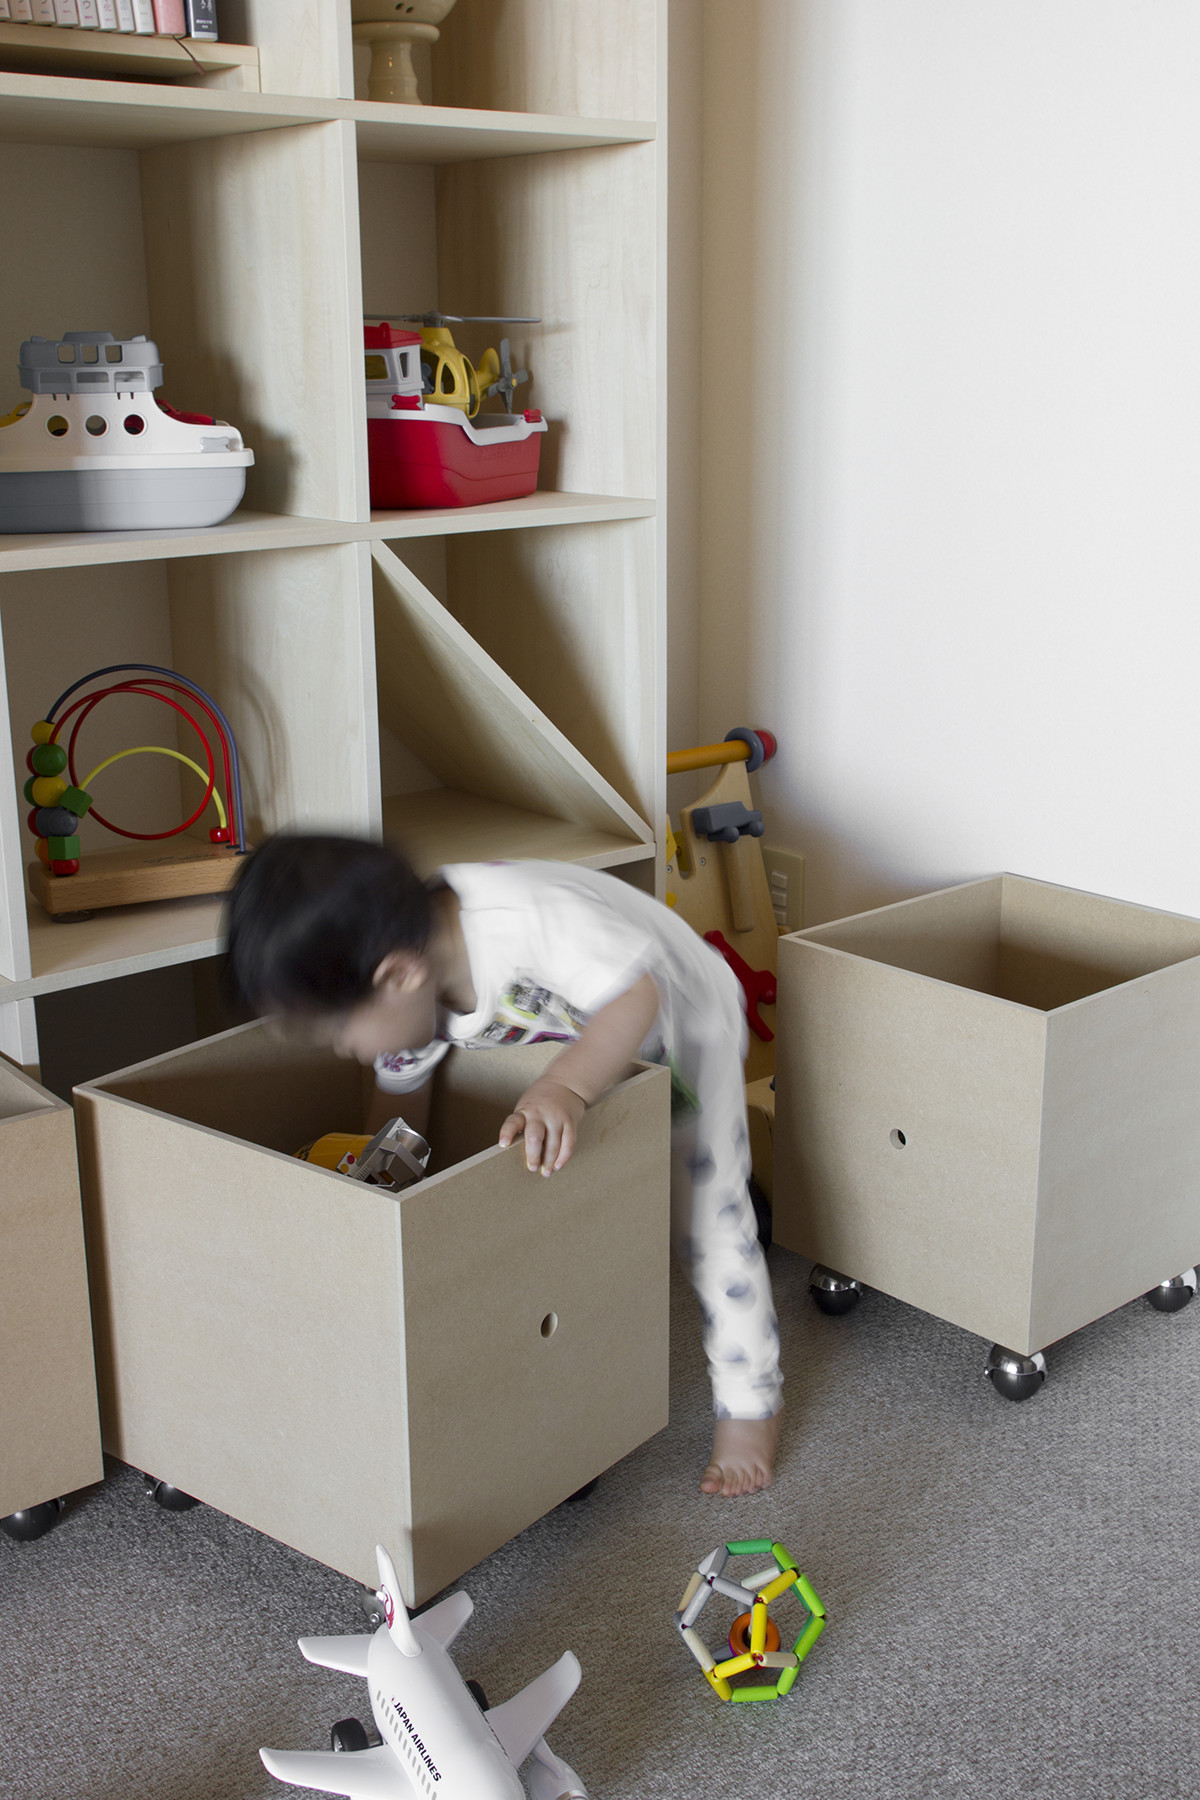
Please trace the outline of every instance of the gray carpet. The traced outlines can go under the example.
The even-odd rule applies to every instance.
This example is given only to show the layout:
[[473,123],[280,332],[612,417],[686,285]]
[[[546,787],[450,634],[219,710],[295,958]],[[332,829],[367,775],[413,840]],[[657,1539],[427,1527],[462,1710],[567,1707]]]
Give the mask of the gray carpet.
[[[844,1320],[820,1316],[806,1299],[806,1263],[772,1252],[788,1376],[789,1423],[780,1480],[769,1495],[742,1502],[705,1501],[694,1488],[707,1446],[707,1397],[689,1295],[677,1293],[672,1426],[606,1477],[589,1501],[557,1510],[465,1578],[478,1610],[454,1649],[461,1668],[502,1700],[569,1645],[583,1662],[584,1682],[550,1737],[600,1800],[959,1797],[963,1800],[1200,1796],[1200,1640],[1196,1625],[1196,1521],[1200,1513],[1200,1449],[1193,1420],[1200,1383],[1200,1302],[1172,1317],[1136,1302],[1055,1349],[1046,1389],[1020,1407],[999,1400],[981,1378],[981,1342],[876,1294]],[[299,1792],[272,1782],[257,1760],[257,1745],[322,1747],[335,1716],[368,1712],[363,1683],[304,1665],[294,1647],[296,1635],[360,1629],[352,1583],[206,1508],[172,1516],[144,1500],[137,1474],[116,1465],[104,1486],[79,1497],[53,1533],[30,1546],[0,1538],[0,1793],[8,1800],[250,1800]],[[671,1613],[695,1561],[727,1537],[767,1533],[791,1547],[827,1604],[831,1621],[788,1700],[765,1707],[721,1705],[671,1631]],[[715,1602],[703,1624],[715,1639]]]

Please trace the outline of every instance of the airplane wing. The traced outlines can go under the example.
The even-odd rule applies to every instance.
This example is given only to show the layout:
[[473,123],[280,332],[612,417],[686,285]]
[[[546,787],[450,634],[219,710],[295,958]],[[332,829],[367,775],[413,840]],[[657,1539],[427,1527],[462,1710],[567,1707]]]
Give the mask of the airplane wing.
[[391,1751],[382,1745],[368,1750],[351,1752],[288,1752],[260,1749],[260,1757],[268,1771],[279,1780],[298,1786],[347,1797],[351,1800],[417,1800],[416,1790]]
[[487,1720],[513,1764],[518,1767],[524,1762],[574,1692],[581,1678],[580,1664],[572,1652],[566,1651],[558,1661],[512,1698],[487,1712]]
[[309,1637],[298,1640],[298,1646],[303,1656],[311,1663],[366,1678],[369,1648],[372,1640],[368,1633],[336,1636]]
[[414,1618],[414,1625],[434,1638],[443,1648],[448,1649],[473,1612],[473,1602],[467,1593],[460,1590]]

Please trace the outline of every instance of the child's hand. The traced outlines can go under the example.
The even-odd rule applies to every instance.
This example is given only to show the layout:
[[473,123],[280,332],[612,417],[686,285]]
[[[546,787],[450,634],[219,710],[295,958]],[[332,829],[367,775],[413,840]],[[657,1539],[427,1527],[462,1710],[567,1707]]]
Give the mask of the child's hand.
[[578,1123],[586,1109],[586,1102],[570,1088],[561,1083],[543,1078],[533,1084],[521,1097],[501,1128],[499,1144],[507,1148],[523,1136],[527,1169],[547,1177],[565,1166],[574,1150]]

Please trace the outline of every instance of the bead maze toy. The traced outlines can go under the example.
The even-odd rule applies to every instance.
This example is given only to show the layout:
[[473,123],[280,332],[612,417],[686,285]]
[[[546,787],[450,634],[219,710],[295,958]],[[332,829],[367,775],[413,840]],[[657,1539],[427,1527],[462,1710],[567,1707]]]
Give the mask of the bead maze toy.
[[34,396],[0,419],[0,533],[203,528],[222,522],[240,503],[253,456],[234,427],[206,415],[180,412],[154,399],[153,390],[162,385],[163,373],[156,344],[142,335],[119,340],[109,331],[73,331],[56,341],[34,336],[20,346],[19,381]]
[[[453,507],[522,498],[536,489],[541,436],[549,429],[539,410],[511,411],[516,386],[529,379],[527,370],[512,369],[509,339],[502,338],[499,353],[489,347],[477,370],[455,344],[448,326],[453,323],[540,323],[533,319],[471,318],[433,312],[403,316],[422,330],[399,330],[385,321],[364,327],[371,507],[379,510]],[[483,401],[499,397],[504,411],[482,413]]]
[[[33,746],[25,759],[29,775],[22,792],[32,809],[26,822],[35,839],[37,860],[28,865],[30,890],[46,912],[57,918],[130,903],[222,892],[234,878],[237,856],[247,850],[238,751],[231,727],[215,701],[197,684],[174,671],[153,665],[123,664],[99,669],[69,685],[32,729]],[[115,823],[98,812],[90,789],[107,768],[130,755],[162,754],[190,768],[205,786],[199,803],[181,824],[156,832],[140,832]],[[193,727],[204,751],[206,769],[178,749],[159,744],[132,745],[104,758],[80,780],[77,770],[77,742],[83,725],[102,701],[115,694],[138,695],[163,702]],[[219,822],[210,829],[207,846],[192,840],[185,851],[116,851],[81,858],[78,830],[87,815],[116,835],[149,844],[177,837],[196,824],[212,802]],[[228,810],[217,785],[216,765],[210,738],[190,707],[203,714],[220,745]],[[131,675],[73,698],[82,689],[108,676]],[[65,746],[60,740],[70,721]]]
[[[784,1545],[767,1538],[728,1541],[704,1559],[690,1579],[674,1615],[676,1629],[700,1667],[709,1685],[720,1700],[747,1703],[785,1698],[798,1678],[800,1667],[826,1627],[826,1608]],[[729,1657],[717,1661],[698,1632],[695,1624],[715,1592],[744,1608],[729,1630]],[[806,1616],[791,1651],[782,1650],[782,1634],[767,1610],[774,1601],[787,1595],[798,1601]],[[730,1557],[772,1555],[774,1563],[740,1583],[726,1578],[725,1571]],[[773,1682],[753,1681],[733,1685],[742,1675],[759,1675],[764,1671],[776,1676]]]

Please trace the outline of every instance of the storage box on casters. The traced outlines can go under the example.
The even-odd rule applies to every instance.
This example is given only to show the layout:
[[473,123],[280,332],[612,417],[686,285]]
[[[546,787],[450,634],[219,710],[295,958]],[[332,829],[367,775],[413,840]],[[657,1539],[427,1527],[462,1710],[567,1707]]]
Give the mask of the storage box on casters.
[[958,886],[790,936],[780,941],[774,1219],[775,1241],[1028,1357],[1200,1260],[1200,921],[1008,875]]
[[25,1513],[103,1477],[72,1109],[0,1057],[0,1365],[0,1518]]
[[296,1159],[291,1152],[326,1131],[360,1128],[371,1072],[251,1024],[79,1088],[77,1098],[104,1440],[114,1455],[348,1574],[373,1583],[375,1543],[393,1545],[408,1600],[419,1604],[660,1429],[667,1420],[669,1074],[637,1068],[586,1114],[573,1160],[548,1181],[528,1174],[520,1145],[501,1151],[495,1137],[514,1101],[559,1046],[450,1051],[438,1070],[431,1127],[431,1176],[397,1195]]

